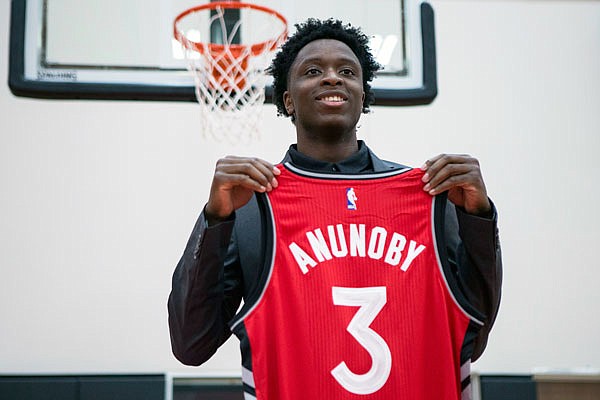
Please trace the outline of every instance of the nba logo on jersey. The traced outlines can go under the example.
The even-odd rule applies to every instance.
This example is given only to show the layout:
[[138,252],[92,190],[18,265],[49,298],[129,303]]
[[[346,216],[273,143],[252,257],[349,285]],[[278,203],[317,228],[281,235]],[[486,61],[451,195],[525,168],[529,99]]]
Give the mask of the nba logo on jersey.
[[357,197],[355,193],[354,188],[348,188],[346,189],[347,203],[347,209],[350,210],[356,210],[357,208],[356,202],[357,198]]

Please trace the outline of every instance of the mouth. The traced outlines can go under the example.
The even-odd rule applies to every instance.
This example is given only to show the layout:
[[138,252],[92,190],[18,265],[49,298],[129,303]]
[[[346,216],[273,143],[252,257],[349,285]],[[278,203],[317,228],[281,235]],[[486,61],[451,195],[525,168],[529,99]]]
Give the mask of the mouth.
[[339,94],[325,94],[318,96],[316,99],[323,102],[330,104],[340,104],[344,103],[348,100],[346,96]]

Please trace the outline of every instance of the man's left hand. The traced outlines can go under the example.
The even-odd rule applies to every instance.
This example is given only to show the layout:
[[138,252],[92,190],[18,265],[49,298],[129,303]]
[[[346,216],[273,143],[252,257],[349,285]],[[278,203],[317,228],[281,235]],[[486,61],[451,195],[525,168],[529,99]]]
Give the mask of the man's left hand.
[[441,154],[427,160],[421,169],[426,172],[423,178],[424,186],[424,190],[433,196],[448,190],[448,199],[457,206],[464,208],[467,213],[480,216],[488,216],[491,210],[491,205],[487,195],[486,189],[481,172],[478,160],[468,155],[446,154]]

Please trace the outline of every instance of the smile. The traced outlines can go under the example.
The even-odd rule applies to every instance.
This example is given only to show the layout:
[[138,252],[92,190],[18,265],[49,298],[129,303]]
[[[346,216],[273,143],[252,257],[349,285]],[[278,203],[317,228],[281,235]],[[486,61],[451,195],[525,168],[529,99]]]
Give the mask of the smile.
[[327,96],[319,97],[318,100],[330,103],[342,103],[348,100],[342,97],[343,96],[335,95],[331,95]]

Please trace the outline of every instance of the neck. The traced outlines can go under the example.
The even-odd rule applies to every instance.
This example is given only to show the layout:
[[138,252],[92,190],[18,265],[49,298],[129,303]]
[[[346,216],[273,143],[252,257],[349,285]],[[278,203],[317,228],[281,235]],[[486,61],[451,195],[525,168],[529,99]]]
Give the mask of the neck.
[[344,138],[338,138],[334,141],[328,141],[321,138],[316,138],[298,137],[297,148],[299,152],[314,159],[327,162],[339,162],[349,157],[358,151],[358,142],[355,134]]

